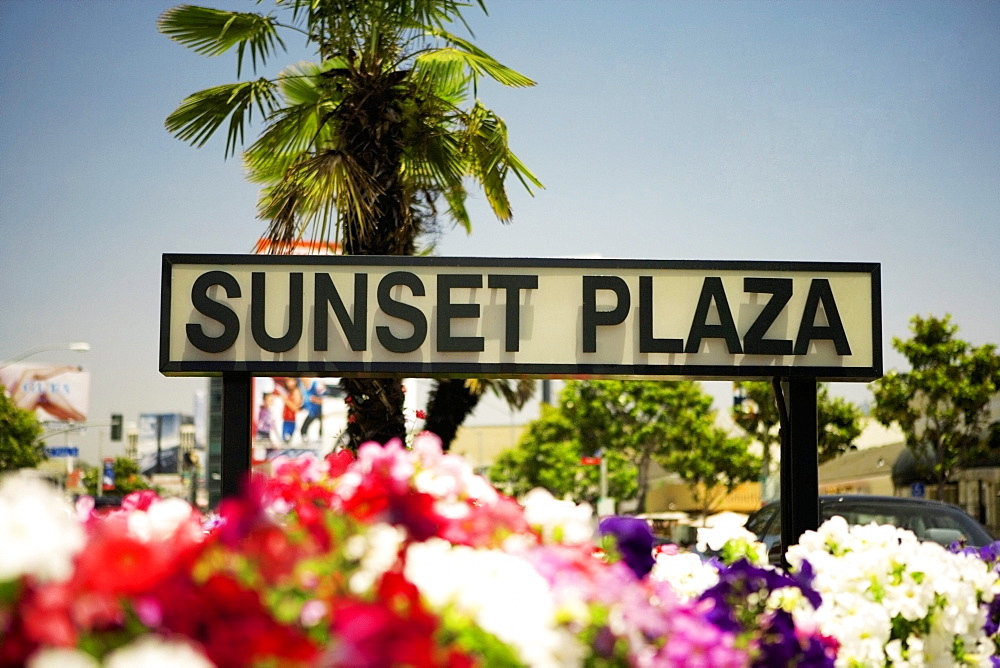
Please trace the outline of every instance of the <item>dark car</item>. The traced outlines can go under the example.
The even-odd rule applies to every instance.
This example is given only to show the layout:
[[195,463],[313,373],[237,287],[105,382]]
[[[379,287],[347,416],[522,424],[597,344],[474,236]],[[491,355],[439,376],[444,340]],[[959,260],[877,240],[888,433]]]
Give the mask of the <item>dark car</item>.
[[[850,525],[889,524],[913,531],[919,540],[936,542],[946,547],[961,539],[968,546],[978,547],[992,543],[994,539],[986,529],[960,508],[947,503],[919,498],[863,495],[825,495],[819,497],[821,523],[834,516],[843,516]],[[767,546],[771,561],[776,563],[780,558],[781,549],[780,542],[781,528],[780,503],[772,500],[748,517],[745,527]]]

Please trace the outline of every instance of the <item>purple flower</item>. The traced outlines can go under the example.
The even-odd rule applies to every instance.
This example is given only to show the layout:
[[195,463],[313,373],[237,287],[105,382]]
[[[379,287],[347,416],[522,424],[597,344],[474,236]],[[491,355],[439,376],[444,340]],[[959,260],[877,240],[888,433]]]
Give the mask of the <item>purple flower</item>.
[[652,569],[655,562],[652,552],[654,540],[652,533],[648,525],[644,520],[638,518],[613,516],[603,519],[600,523],[598,529],[601,536],[613,536],[620,557],[639,579],[643,579]]

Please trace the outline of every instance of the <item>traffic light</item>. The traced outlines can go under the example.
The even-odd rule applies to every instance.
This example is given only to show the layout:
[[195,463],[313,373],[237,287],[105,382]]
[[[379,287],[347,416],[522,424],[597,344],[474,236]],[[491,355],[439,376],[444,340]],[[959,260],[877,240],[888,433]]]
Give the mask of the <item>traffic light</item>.
[[123,420],[121,414],[111,414],[111,420],[110,441],[117,442],[122,440],[122,428]]

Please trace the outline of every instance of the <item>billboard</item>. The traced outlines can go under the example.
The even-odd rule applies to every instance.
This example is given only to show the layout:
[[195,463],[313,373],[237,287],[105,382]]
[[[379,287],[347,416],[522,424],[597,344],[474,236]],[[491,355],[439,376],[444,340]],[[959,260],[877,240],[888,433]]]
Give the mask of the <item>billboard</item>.
[[831,381],[870,381],[882,375],[880,265],[873,263],[815,262],[602,260],[348,256],[261,256],[163,255],[160,372],[170,375],[246,372],[256,375],[443,377],[635,377],[746,378],[797,377]]
[[90,373],[78,366],[64,365],[41,365],[15,363],[0,367],[0,382],[5,392],[18,407],[35,413],[38,421],[66,421],[79,422],[86,421],[89,407]]
[[137,454],[140,471],[144,476],[159,473],[179,473],[181,469],[181,426],[187,424],[193,424],[193,417],[176,413],[166,413],[162,414],[140,414],[138,422]]
[[294,447],[323,451],[330,450],[346,423],[346,413],[338,378],[306,377],[280,377],[267,376],[253,378],[253,429],[255,446],[268,452]]

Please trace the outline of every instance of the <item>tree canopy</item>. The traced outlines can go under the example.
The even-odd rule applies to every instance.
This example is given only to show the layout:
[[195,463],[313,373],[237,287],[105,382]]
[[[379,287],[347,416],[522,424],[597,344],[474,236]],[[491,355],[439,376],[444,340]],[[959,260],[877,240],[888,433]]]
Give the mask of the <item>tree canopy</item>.
[[44,430],[34,413],[20,408],[9,397],[2,386],[0,386],[0,473],[23,468],[33,468],[46,459],[44,444],[41,439]]
[[1000,358],[993,343],[976,347],[956,337],[958,326],[952,323],[950,315],[940,318],[915,315],[910,322],[911,338],[904,340],[895,336],[892,346],[910,362],[910,371],[890,371],[873,384],[875,403],[872,415],[886,426],[897,423],[904,433],[907,445],[923,473],[938,486],[939,495],[958,468],[969,465],[985,454],[992,433],[1000,427],[990,407],[1000,388]]
[[[746,450],[746,440],[729,438],[715,423],[711,397],[703,392],[699,384],[691,381],[596,380],[567,382],[560,394],[557,407],[543,407],[542,417],[530,425],[518,448],[501,456],[490,475],[497,484],[509,483],[515,493],[522,493],[534,486],[544,486],[555,494],[590,500],[596,499],[596,467],[578,465],[586,457],[599,456],[607,459],[609,496],[619,499],[638,499],[638,512],[643,511],[652,461],[679,472],[691,486],[737,483],[746,479],[744,457],[736,453]],[[694,474],[692,460],[712,447],[727,448],[727,456],[704,460],[712,462],[711,470]],[[750,459],[755,476],[759,466],[758,460]]]
[[[780,445],[779,414],[772,384],[767,381],[740,381],[735,384],[738,402],[733,408],[732,414],[734,422],[749,436],[762,445],[761,472],[762,480],[770,477],[774,455],[773,448]],[[824,463],[848,451],[862,431],[862,411],[857,405],[840,397],[831,397],[828,384],[819,384],[817,390],[817,412],[818,430],[817,439],[819,463]],[[761,489],[765,495],[768,490]]]
[[704,518],[730,493],[740,484],[758,479],[761,468],[761,458],[749,451],[747,438],[734,437],[707,420],[701,420],[695,425],[699,432],[694,438],[688,439],[687,447],[671,451],[665,456],[656,457],[664,468],[677,474],[685,481]]
[[[562,405],[556,406],[542,404],[540,417],[529,424],[517,447],[502,453],[490,469],[489,476],[495,485],[509,494],[519,497],[536,487],[545,488],[558,498],[568,497],[580,502],[585,501],[595,506],[600,496],[600,466],[584,463],[585,454],[578,429]],[[620,451],[608,450],[601,454],[607,457],[608,493],[610,497],[621,499],[634,498],[636,491],[637,469]]]

